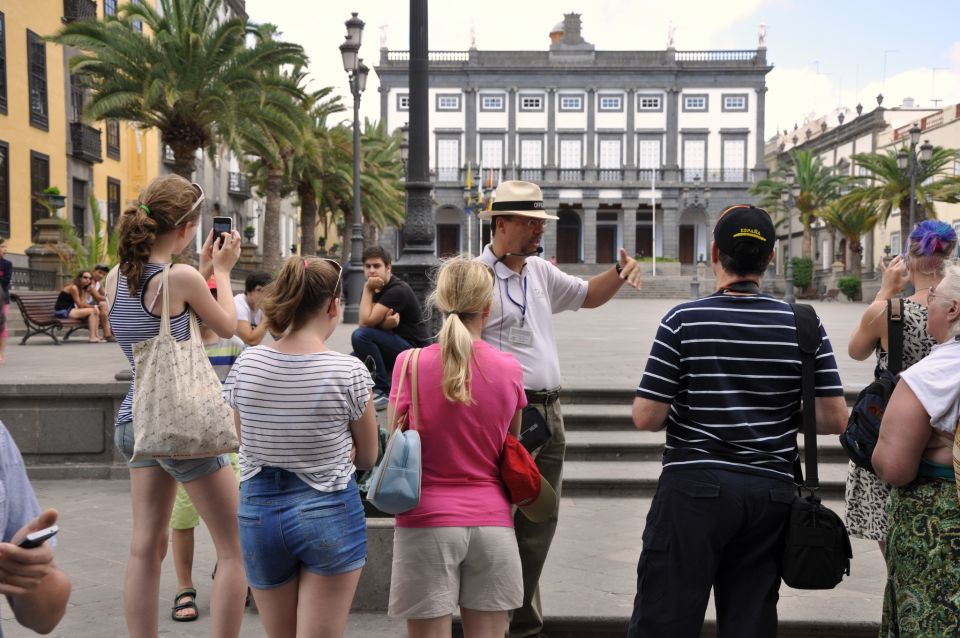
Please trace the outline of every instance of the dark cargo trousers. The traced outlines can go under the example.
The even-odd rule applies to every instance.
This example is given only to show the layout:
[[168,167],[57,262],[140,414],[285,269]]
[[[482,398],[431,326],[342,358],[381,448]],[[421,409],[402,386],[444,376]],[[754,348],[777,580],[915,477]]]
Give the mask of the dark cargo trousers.
[[543,628],[543,616],[540,598],[539,582],[551,543],[557,527],[561,493],[563,464],[566,446],[562,415],[559,400],[545,405],[531,400],[529,405],[535,405],[544,416],[551,431],[551,438],[535,454],[535,460],[541,474],[554,489],[557,495],[557,507],[548,520],[542,523],[533,523],[517,510],[514,523],[521,560],[524,592],[522,607],[512,612],[509,629],[509,637],[537,636]]
[[637,592],[628,634],[629,638],[694,638],[699,637],[712,586],[716,607],[718,638],[772,638],[776,635],[781,566],[787,521],[795,490],[790,482],[746,473],[700,468],[666,468],[662,475],[647,518],[638,570]]

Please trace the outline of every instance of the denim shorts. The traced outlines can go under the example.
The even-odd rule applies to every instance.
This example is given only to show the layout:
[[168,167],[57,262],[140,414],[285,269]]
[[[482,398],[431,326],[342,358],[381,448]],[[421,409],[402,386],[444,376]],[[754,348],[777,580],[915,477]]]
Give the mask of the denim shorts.
[[149,458],[130,461],[134,451],[134,427],[131,421],[116,423],[114,438],[115,447],[121,452],[129,468],[161,467],[179,483],[184,483],[199,479],[215,472],[230,463],[228,455],[193,459],[155,459]]
[[248,583],[255,589],[268,589],[280,586],[297,576],[301,568],[318,575],[333,576],[357,570],[365,564],[367,548],[365,516],[355,479],[351,478],[346,488],[336,492],[323,492],[316,490],[293,473],[278,468],[264,467],[259,473],[241,483],[238,517],[241,545]]

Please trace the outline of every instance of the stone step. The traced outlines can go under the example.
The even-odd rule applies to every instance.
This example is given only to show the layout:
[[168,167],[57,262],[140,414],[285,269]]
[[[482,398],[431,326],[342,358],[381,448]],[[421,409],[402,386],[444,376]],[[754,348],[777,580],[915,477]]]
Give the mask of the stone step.
[[[573,497],[617,497],[621,498],[650,497],[655,493],[662,468],[660,460],[638,461],[582,461],[572,460],[564,463],[562,495]],[[820,492],[829,498],[842,498],[844,494],[848,466],[845,462],[819,463]]]
[[[662,455],[665,438],[665,432],[640,432],[629,424],[622,429],[566,429],[566,461],[659,461]],[[837,463],[846,464],[848,459],[837,437],[818,437],[818,459],[820,463]],[[805,449],[802,437],[799,442],[800,450]]]

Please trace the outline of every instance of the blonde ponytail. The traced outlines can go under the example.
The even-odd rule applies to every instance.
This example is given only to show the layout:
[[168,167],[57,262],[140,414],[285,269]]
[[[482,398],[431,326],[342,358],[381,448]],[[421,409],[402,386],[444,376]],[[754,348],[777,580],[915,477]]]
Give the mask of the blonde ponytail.
[[439,272],[435,289],[431,296],[431,301],[446,316],[439,337],[442,365],[442,391],[446,400],[474,404],[471,392],[471,362],[473,355],[473,339],[463,320],[478,317],[491,304],[493,281],[491,272],[486,265],[464,257],[456,257],[445,262]]

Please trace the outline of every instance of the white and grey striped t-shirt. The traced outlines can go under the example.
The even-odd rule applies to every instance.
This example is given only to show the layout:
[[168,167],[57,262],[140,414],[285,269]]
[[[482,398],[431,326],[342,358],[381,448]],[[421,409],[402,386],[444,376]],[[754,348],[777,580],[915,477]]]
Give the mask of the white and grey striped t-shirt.
[[355,469],[351,460],[352,440],[349,423],[360,418],[368,402],[372,381],[366,367],[355,357],[331,351],[309,354],[285,354],[263,345],[244,350],[224,383],[224,397],[241,415],[241,443],[240,454],[241,482],[250,479],[266,466],[281,468],[296,473],[315,489],[325,492],[338,491],[346,487]]

